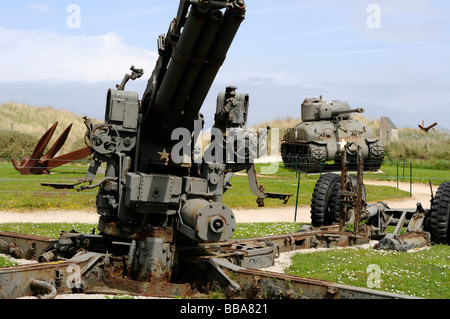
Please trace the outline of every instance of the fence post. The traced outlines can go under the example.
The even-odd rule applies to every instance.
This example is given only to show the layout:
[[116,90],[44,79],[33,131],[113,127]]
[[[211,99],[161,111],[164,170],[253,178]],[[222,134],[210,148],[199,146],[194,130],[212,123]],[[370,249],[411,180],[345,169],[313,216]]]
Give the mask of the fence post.
[[399,189],[399,163],[397,160],[397,177],[396,175],[397,183],[397,189]]
[[298,181],[297,190],[296,201],[295,212],[294,223],[296,223],[297,217],[298,206],[299,194],[300,185],[301,177],[301,171],[299,171],[298,174]]
[[412,162],[410,162],[410,197],[412,197],[412,189],[413,177]]
[[405,176],[405,168],[406,164],[406,160],[404,157],[403,166],[403,176],[402,180],[404,180]]

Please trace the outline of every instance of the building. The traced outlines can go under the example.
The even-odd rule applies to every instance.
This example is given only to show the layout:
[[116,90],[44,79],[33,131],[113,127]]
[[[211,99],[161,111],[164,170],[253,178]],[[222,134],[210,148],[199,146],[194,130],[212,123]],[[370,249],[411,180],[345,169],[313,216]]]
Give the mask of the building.
[[389,143],[389,142],[398,140],[398,129],[397,127],[392,121],[389,117],[381,117],[380,126],[380,138],[383,143]]

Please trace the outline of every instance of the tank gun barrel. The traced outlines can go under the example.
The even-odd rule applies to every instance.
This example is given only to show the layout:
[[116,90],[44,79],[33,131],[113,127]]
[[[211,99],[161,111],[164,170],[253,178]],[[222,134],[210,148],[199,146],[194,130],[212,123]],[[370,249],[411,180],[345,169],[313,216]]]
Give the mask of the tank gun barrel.
[[337,110],[332,112],[332,116],[336,116],[344,114],[357,113],[364,113],[365,111],[365,109],[363,108],[355,108],[355,109]]

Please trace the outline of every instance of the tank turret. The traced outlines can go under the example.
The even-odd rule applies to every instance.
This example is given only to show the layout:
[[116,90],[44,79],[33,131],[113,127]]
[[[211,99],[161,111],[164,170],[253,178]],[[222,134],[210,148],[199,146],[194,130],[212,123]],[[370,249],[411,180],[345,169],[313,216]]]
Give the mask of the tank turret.
[[[295,127],[287,130],[283,138],[281,146],[281,152],[285,166],[308,172],[322,171],[329,168],[334,169],[341,164],[342,153],[345,143],[352,142],[359,144],[362,148],[365,162],[364,170],[377,170],[381,167],[385,153],[384,145],[377,138],[373,138],[369,128],[360,121],[353,119],[352,114],[365,112],[364,108],[351,108],[347,102],[341,101],[324,101],[321,96],[317,98],[308,98],[303,101],[301,108],[302,122]],[[355,154],[348,154],[347,158],[356,163]],[[333,161],[336,165],[325,165]]]
[[306,99],[305,100],[302,105],[302,122],[308,122],[326,120],[332,120],[338,118],[344,119],[346,120],[350,118],[352,113],[363,113],[365,110],[362,108],[351,109],[347,102],[336,101],[328,102],[322,100],[322,97],[318,98]]

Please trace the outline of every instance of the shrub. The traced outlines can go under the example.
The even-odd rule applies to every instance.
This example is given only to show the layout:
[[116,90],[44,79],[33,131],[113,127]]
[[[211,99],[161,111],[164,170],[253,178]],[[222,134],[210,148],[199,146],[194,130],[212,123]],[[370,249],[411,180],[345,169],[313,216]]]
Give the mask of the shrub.
[[0,158],[9,161],[13,157],[17,158],[20,161],[22,157],[31,155],[39,139],[33,136],[15,131],[4,130],[0,130]]

